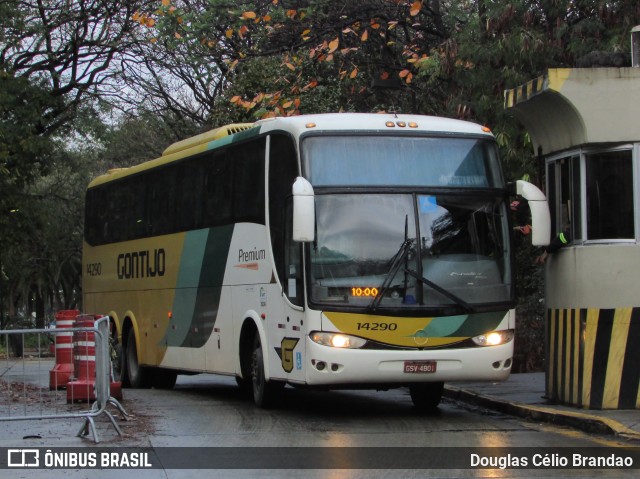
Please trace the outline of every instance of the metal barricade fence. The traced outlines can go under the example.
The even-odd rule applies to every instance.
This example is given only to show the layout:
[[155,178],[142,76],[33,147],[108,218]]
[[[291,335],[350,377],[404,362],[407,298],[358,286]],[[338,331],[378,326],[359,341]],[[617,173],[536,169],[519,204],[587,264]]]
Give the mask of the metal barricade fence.
[[[60,329],[38,329],[0,330],[0,421],[38,420],[47,419],[73,419],[80,418],[85,421],[77,436],[93,435],[94,441],[98,443],[99,439],[94,420],[97,416],[106,415],[118,434],[123,435],[121,430],[112,414],[107,409],[108,405],[114,405],[126,420],[127,414],[118,401],[110,396],[111,376],[111,364],[109,338],[109,322],[106,316],[95,321],[94,327],[76,327]],[[73,397],[73,390],[62,390],[57,383],[54,387],[49,385],[50,372],[56,363],[49,353],[49,345],[52,338],[68,336],[69,332],[82,340],[82,360],[75,362],[74,380],[78,377],[95,377],[95,383],[90,399],[96,398],[92,405],[85,391],[78,397]],[[95,364],[91,364],[86,355],[89,350],[86,339],[92,337],[95,344]],[[76,404],[80,401],[87,402],[87,406]]]

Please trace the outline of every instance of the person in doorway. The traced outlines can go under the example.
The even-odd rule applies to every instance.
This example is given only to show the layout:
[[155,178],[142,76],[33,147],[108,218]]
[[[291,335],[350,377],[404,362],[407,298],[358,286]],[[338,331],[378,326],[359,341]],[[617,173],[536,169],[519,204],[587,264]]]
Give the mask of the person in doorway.
[[529,209],[527,200],[520,196],[509,204],[513,217],[513,221],[514,225],[513,230],[519,234],[516,238],[517,243],[519,243],[522,237],[530,234],[532,229],[530,223]]
[[549,255],[554,253],[565,246],[571,241],[570,237],[569,230],[567,229],[556,236],[544,250],[536,259],[535,262],[539,264],[544,264]]

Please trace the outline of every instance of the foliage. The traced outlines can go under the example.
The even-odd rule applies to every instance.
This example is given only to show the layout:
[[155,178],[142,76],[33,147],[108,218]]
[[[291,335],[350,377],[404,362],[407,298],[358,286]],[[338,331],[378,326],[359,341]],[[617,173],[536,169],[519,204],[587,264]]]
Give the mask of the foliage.
[[96,142],[95,158],[92,164],[92,169],[95,174],[101,174],[112,168],[126,168],[157,157],[161,156],[164,149],[171,144],[184,138],[199,133],[199,127],[190,121],[175,117],[168,113],[160,117],[147,112],[136,116],[122,116],[116,124],[108,125],[103,125],[103,130]]
[[[276,71],[264,77],[260,90],[226,98],[233,104],[251,113],[253,117],[296,114],[312,111],[308,106],[301,111],[299,107],[312,98],[311,104],[324,105],[317,98],[329,89],[338,89],[340,98],[348,104],[334,110],[407,109],[416,105],[417,95],[410,88],[414,73],[408,68],[421,58],[417,50],[417,41],[438,42],[445,36],[438,2],[414,2],[379,0],[340,2],[334,0],[237,2],[233,7],[226,2],[218,0],[186,2],[163,0],[156,11],[137,12],[135,18],[148,29],[148,43],[162,47],[165,72],[169,56],[173,59],[171,65],[182,73],[180,65],[191,65],[196,73],[189,82],[193,97],[199,96],[207,100],[203,106],[211,114],[222,91],[240,81],[252,64],[259,64],[258,58],[278,59],[279,65]],[[403,94],[379,94],[371,87],[375,85],[404,86]],[[201,78],[218,78],[205,96],[196,81]]]
[[2,292],[8,303],[8,319],[14,320],[18,317],[35,311],[40,326],[44,320],[47,307],[61,309],[71,308],[79,304],[81,267],[82,223],[82,200],[89,173],[82,155],[65,152],[58,146],[52,154],[53,158],[50,172],[23,189],[16,198],[19,205],[2,222]]
[[131,18],[136,10],[145,5],[145,1],[67,0],[43,0],[36,2],[5,0],[0,5],[0,185],[4,193],[0,203],[0,222],[8,212],[16,207],[16,196],[33,181],[50,171],[54,138],[70,134],[73,122],[88,118],[99,87],[101,95],[108,96],[115,87],[118,70],[113,68],[114,58],[122,57],[131,44],[132,33],[140,25]]
[[457,32],[446,45],[430,52],[432,57],[437,57],[439,68],[428,71],[431,78],[445,79],[450,89],[448,110],[452,112],[454,107],[466,117],[491,125],[501,145],[510,178],[519,178],[524,174],[536,175],[536,163],[532,161],[530,141],[504,108],[502,102],[504,90],[520,85],[542,74],[549,67],[571,67],[577,65],[583,57],[594,50],[622,51],[628,59],[630,27],[640,22],[640,5],[634,1],[603,2],[590,0],[576,1],[550,1],[540,0],[528,2],[492,2],[486,1],[466,2],[466,14],[447,17],[446,21],[456,20],[448,28]]
[[[518,157],[527,146],[525,136],[502,108],[502,91],[538,76],[549,66],[574,65],[582,55],[594,49],[628,50],[628,30],[640,20],[637,2],[623,0],[614,2],[578,1],[489,2],[484,0],[453,2],[437,0],[361,0],[341,2],[335,0],[295,1],[264,0],[229,3],[223,0],[161,0],[152,8],[138,11],[134,17],[147,31],[147,43],[162,53],[160,72],[167,74],[176,69],[188,93],[181,89],[179,96],[195,99],[200,110],[188,113],[193,120],[205,123],[222,111],[229,112],[229,103],[245,111],[250,118],[327,111],[335,102],[325,104],[320,98],[330,90],[340,105],[331,109],[366,111],[395,110],[472,119],[495,128],[496,133],[518,143],[519,148],[506,150],[508,160]],[[252,68],[261,68],[269,62],[259,88],[244,90],[237,87]],[[181,114],[191,109],[182,101]]]
[[113,68],[114,59],[121,56],[130,47],[133,30],[139,26],[131,17],[135,11],[145,5],[144,1],[114,0],[43,0],[36,2],[26,2],[15,0],[5,0],[2,8],[10,13],[0,19],[0,68],[18,78],[27,79],[47,90],[50,97],[58,100],[42,111],[41,133],[51,133],[73,121],[79,108],[101,88],[101,94],[107,94],[119,71]]
[[11,208],[11,197],[13,192],[19,189],[34,178],[46,171],[47,157],[50,146],[49,139],[42,134],[42,114],[57,103],[48,96],[46,90],[40,86],[31,84],[27,79],[17,78],[7,72],[0,70],[0,183],[3,193],[0,203],[3,212]]
[[[131,18],[135,10],[144,5],[144,1],[66,0],[41,0],[37,2],[6,0],[0,3],[0,189],[0,234],[2,254],[0,265],[0,322],[5,319],[5,310],[13,314],[20,304],[27,310],[32,310],[32,299],[42,320],[45,302],[60,304],[74,303],[79,290],[79,270],[81,241],[78,226],[82,220],[82,195],[75,191],[72,195],[68,188],[86,185],[86,176],[78,176],[83,165],[62,150],[60,138],[85,127],[78,122],[90,118],[97,91],[106,96],[113,91],[118,70],[113,68],[114,59],[123,55],[131,41],[131,33],[140,25]],[[73,185],[64,183],[72,180],[80,181]]]

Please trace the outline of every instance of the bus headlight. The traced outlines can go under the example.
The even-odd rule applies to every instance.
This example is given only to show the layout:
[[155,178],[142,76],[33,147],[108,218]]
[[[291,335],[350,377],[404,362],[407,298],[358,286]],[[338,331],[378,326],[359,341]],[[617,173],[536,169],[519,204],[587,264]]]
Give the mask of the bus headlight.
[[361,348],[368,342],[364,339],[359,337],[338,333],[320,332],[316,331],[311,333],[310,336],[311,340],[321,345],[338,348],[345,348],[356,349]]
[[513,339],[514,335],[514,330],[504,330],[502,331],[495,331],[474,337],[472,339],[475,344],[481,346],[495,346],[507,343]]

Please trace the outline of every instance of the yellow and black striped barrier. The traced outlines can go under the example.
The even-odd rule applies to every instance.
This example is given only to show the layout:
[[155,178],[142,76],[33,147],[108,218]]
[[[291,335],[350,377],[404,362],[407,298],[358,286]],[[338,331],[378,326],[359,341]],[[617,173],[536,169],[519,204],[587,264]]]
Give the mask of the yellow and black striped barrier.
[[640,307],[611,309],[548,309],[547,314],[547,394],[550,400],[589,409],[640,409]]

